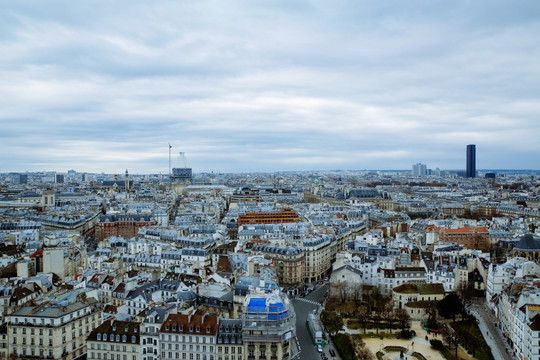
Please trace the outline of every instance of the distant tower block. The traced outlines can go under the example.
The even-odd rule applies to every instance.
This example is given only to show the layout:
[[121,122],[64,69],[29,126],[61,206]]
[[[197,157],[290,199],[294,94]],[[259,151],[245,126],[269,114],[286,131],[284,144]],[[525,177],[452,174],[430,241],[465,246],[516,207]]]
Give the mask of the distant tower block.
[[468,178],[472,178],[476,177],[476,146],[473,144],[469,145],[467,145],[466,156],[466,177]]

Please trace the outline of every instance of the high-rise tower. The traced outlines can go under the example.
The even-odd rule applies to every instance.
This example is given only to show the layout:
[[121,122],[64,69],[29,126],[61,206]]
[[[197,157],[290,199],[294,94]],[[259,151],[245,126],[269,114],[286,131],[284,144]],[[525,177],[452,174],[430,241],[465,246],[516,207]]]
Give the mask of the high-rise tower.
[[473,144],[469,145],[467,145],[466,156],[466,177],[468,178],[472,178],[476,177],[476,146]]

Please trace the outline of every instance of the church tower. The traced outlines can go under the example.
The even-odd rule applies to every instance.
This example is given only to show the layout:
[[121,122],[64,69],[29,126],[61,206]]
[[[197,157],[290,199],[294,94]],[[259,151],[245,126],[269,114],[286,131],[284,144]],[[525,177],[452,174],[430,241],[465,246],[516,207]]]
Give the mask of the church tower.
[[125,191],[129,191],[130,187],[130,184],[128,171],[126,168],[125,175],[125,188],[124,186]]

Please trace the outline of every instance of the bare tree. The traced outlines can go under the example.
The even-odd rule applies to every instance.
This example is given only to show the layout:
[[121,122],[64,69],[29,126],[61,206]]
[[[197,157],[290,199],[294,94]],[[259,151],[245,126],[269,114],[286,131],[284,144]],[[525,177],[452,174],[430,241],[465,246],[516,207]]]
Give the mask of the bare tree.
[[411,319],[409,313],[404,309],[395,309],[394,314],[395,318],[399,325],[402,331],[410,328],[411,324]]
[[359,308],[358,306],[356,313],[356,317],[365,334],[367,325],[371,313],[367,307],[368,306],[361,306]]
[[357,357],[358,359],[367,360],[374,360],[375,358],[374,356],[368,348],[365,347],[360,349],[357,352]]
[[457,293],[461,299],[463,304],[463,311],[465,311],[471,304],[473,299],[474,291],[472,288],[463,282],[461,282],[458,287],[457,289]]
[[459,345],[459,338],[457,334],[452,329],[448,327],[449,328],[446,328],[443,334],[444,334],[445,339],[448,343],[448,347],[451,351],[453,345],[455,349],[455,357],[457,358],[458,349]]
[[377,334],[379,333],[379,329],[381,324],[381,320],[382,320],[380,313],[376,312],[375,313],[371,318],[374,325],[376,329]]
[[431,327],[435,325],[437,321],[437,310],[438,312],[437,306],[437,302],[435,301],[430,301],[425,309],[425,313],[429,316],[428,317],[427,325]]
[[394,320],[394,313],[392,307],[388,305],[384,306],[381,312],[380,312],[382,320],[384,321],[390,330],[390,333],[392,333],[392,327]]
[[357,305],[361,303],[362,299],[362,291],[363,285],[361,284],[355,283],[350,287],[350,291],[351,299]]

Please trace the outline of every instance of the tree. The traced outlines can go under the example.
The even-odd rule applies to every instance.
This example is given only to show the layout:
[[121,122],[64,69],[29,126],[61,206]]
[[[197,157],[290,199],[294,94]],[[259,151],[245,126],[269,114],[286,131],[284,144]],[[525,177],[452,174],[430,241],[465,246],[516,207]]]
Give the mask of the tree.
[[394,312],[394,316],[402,331],[410,328],[411,324],[411,321],[409,313],[404,309],[396,309]]
[[449,350],[451,350],[453,345],[455,348],[455,355],[457,359],[457,357],[459,342],[459,338],[457,334],[450,328],[446,328],[444,332],[444,336],[447,342],[448,342],[448,346]]
[[354,302],[357,305],[361,303],[362,297],[362,291],[363,285],[361,284],[356,283],[350,287],[350,292],[351,298]]
[[326,328],[330,333],[331,335],[335,335],[336,334],[343,328],[344,324],[343,319],[336,312],[332,311],[323,310],[321,314],[321,321]]
[[471,305],[474,294],[474,290],[472,286],[468,286],[465,282],[460,282],[460,283],[457,289],[456,288],[457,293],[461,299],[462,303],[462,309],[464,315],[466,308],[470,305]]
[[452,317],[453,321],[455,321],[455,315],[463,312],[463,304],[459,296],[455,293],[451,293],[442,300],[438,302],[437,306],[439,313],[439,315],[447,319]]
[[364,333],[366,332],[367,322],[368,324],[368,319],[371,314],[372,313],[368,310],[367,306],[361,306],[357,308],[356,312],[356,316],[361,327],[364,331]]
[[435,327],[437,324],[437,302],[435,301],[429,301],[427,306],[425,310],[426,314],[428,315],[427,324],[428,327]]
[[383,296],[380,292],[379,288],[377,286],[373,286],[371,293],[370,300],[370,304],[372,309],[378,309],[382,300]]
[[364,347],[360,349],[358,349],[357,354],[358,359],[367,360],[374,360],[375,358],[374,356],[368,348]]
[[375,326],[377,334],[379,333],[379,329],[381,324],[381,320],[382,320],[381,316],[379,312],[376,312],[372,317],[372,321],[374,326]]
[[384,321],[390,330],[390,334],[392,331],[392,327],[394,320],[394,314],[393,310],[390,306],[386,305],[382,310],[380,313],[381,315],[382,320]]

